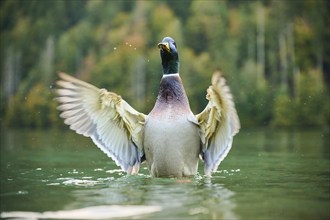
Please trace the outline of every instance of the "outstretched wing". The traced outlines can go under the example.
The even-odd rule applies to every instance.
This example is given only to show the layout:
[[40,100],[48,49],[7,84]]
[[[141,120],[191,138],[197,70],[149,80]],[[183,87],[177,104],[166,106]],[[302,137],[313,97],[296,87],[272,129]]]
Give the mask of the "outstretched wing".
[[240,130],[240,124],[233,100],[233,98],[229,88],[226,84],[225,79],[221,76],[220,72],[215,72],[212,78],[212,85],[208,88],[206,97],[209,101],[205,109],[201,113],[196,116],[200,125],[200,133],[203,146],[202,156],[204,160],[205,164],[204,170],[206,175],[210,176],[212,172],[216,171],[222,160],[226,157],[232,146],[233,136]]
[[61,80],[57,81],[58,88],[57,91],[58,97],[56,98],[59,103],[58,109],[63,112],[59,115],[64,119],[65,124],[70,125],[70,128],[78,133],[91,138],[99,148],[116,162],[116,164],[129,174],[133,174],[138,172],[142,157],[144,153],[142,144],[144,123],[146,118],[144,114],[140,113],[135,110],[124,100],[118,95],[104,89],[100,89],[88,83],[82,81],[63,73],[58,73]]

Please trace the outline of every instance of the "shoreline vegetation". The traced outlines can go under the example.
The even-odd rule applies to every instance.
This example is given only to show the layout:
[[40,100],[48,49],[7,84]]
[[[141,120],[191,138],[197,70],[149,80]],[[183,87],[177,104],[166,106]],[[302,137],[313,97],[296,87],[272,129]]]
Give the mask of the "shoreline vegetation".
[[240,120],[243,128],[260,127],[289,128],[325,128],[329,131],[330,117],[329,97],[330,79],[330,54],[329,1],[321,0],[307,1],[177,1],[166,0],[161,3],[154,1],[6,1],[0,2],[1,52],[1,99],[0,110],[2,127],[37,128],[65,127],[56,108],[54,84],[57,79],[57,70],[71,74],[100,88],[105,88],[120,95],[136,109],[146,114],[150,112],[158,92],[159,81],[162,75],[160,58],[157,44],[164,36],[172,36],[176,41],[180,51],[180,73],[194,114],[199,113],[206,104],[205,94],[214,70],[220,68],[232,91]]

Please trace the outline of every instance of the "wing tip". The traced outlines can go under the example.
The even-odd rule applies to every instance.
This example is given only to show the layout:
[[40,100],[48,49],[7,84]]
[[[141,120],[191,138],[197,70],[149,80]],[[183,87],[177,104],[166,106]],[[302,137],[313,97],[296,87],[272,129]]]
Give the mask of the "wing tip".
[[64,79],[66,75],[67,77],[68,75],[68,74],[61,71],[58,71],[57,74],[59,78]]
[[64,72],[58,71],[60,72],[57,72],[58,77],[63,80],[65,81],[72,82],[79,80],[74,77]]
[[212,85],[216,85],[220,82],[222,82],[221,84],[225,83],[226,80],[225,79],[220,69],[216,69],[218,70],[215,70],[212,76],[211,83],[212,81]]

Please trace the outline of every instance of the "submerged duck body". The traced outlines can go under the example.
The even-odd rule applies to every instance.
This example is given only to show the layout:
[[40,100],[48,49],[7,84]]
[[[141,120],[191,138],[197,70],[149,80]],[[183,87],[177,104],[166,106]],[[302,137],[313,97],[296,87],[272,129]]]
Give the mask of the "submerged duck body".
[[144,157],[151,175],[157,177],[179,177],[196,175],[200,156],[204,161],[204,173],[209,176],[217,169],[220,163],[227,155],[232,145],[233,137],[238,131],[240,127],[239,121],[229,88],[219,73],[214,74],[211,85],[207,91],[207,98],[209,102],[205,109],[198,115],[193,114],[179,74],[179,58],[176,44],[172,38],[166,37],[158,44],[162,61],[163,71],[163,76],[160,83],[159,92],[155,105],[151,112],[147,115],[138,112],[117,94],[101,89],[63,73],[58,74],[61,79],[56,83],[60,87],[57,91],[57,99],[60,104],[58,108],[62,112],[60,116],[66,120],[63,121],[79,134],[90,137],[99,148],[110,157],[125,171],[129,174],[137,174]]
[[146,158],[151,175],[161,177],[178,177],[195,175],[197,172],[199,156],[201,144],[198,131],[197,119],[194,120],[194,116],[190,109],[189,103],[180,79],[179,74],[164,75],[160,84],[160,91],[155,106],[148,116],[146,122],[144,132],[144,149]]

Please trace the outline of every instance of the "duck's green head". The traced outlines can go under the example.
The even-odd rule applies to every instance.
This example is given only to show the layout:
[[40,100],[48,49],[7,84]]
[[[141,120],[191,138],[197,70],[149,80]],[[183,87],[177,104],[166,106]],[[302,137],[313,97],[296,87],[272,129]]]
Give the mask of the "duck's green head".
[[162,61],[163,70],[163,74],[171,74],[178,73],[179,71],[179,58],[176,44],[174,40],[170,37],[165,37],[158,45],[159,50],[160,48],[160,54]]

